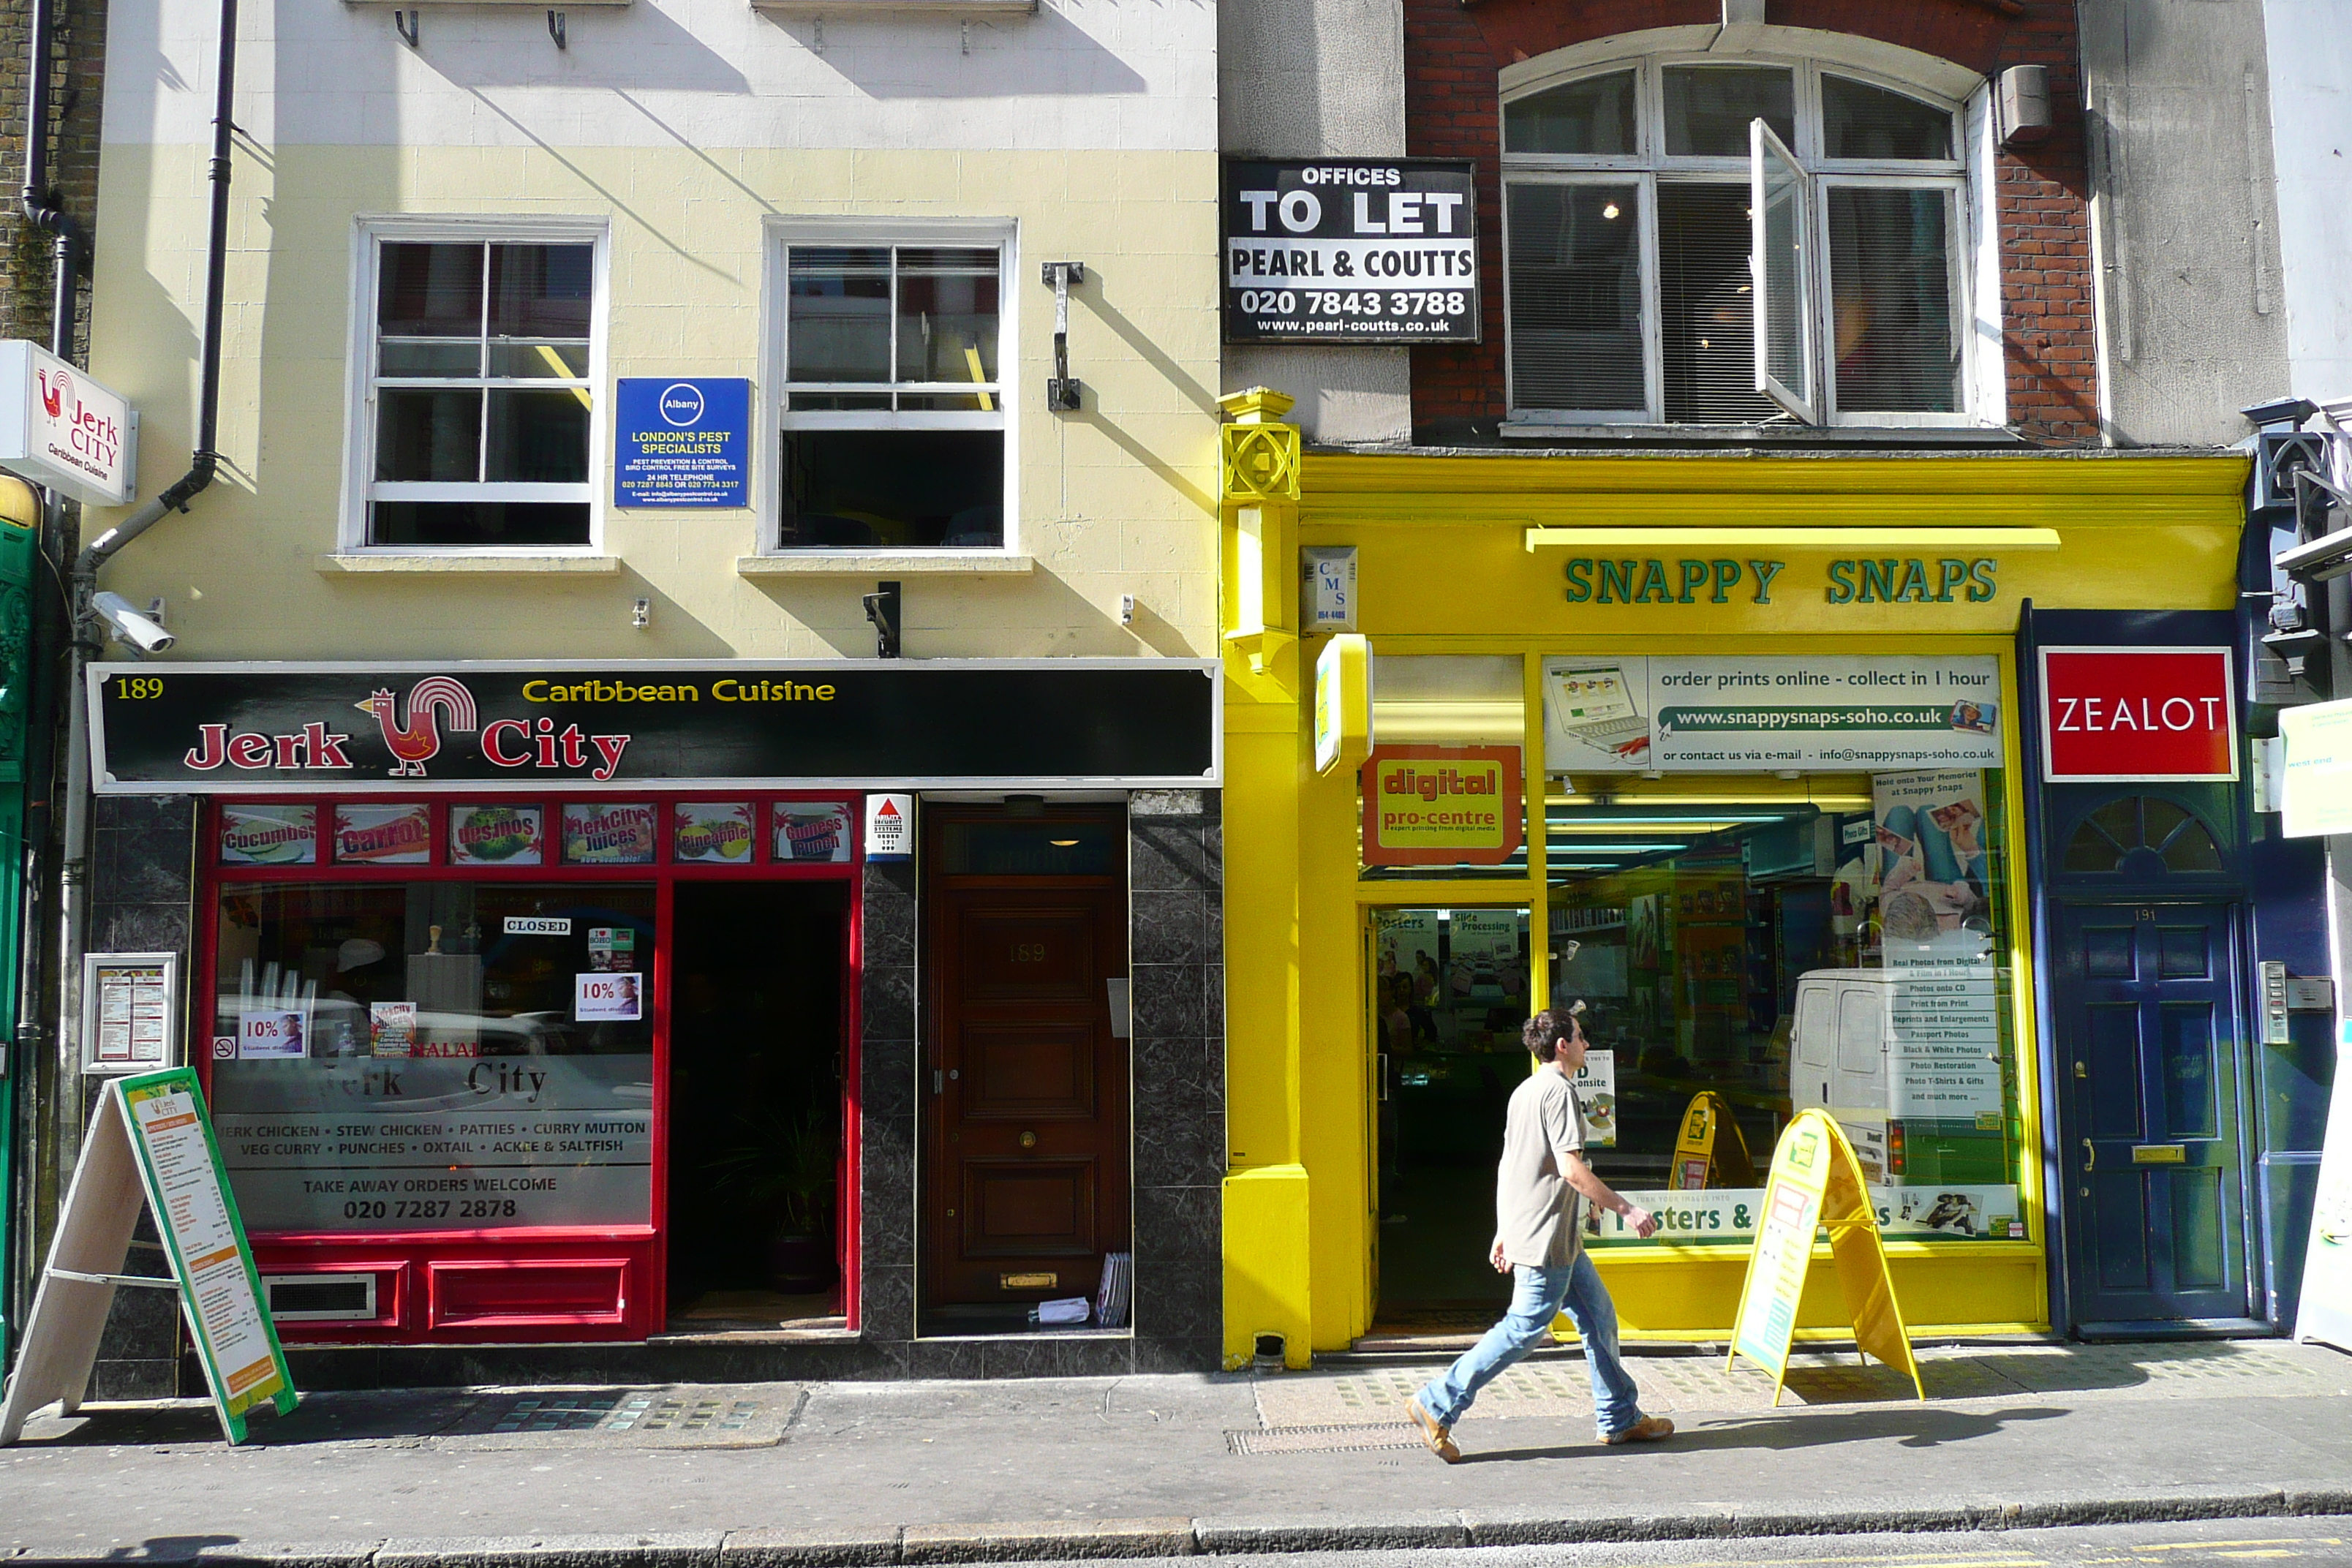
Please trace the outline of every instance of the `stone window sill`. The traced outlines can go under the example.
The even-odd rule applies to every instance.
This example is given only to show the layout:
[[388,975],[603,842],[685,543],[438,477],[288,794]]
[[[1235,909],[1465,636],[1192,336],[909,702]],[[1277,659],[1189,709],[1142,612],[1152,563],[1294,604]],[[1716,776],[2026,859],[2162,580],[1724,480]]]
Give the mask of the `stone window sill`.
[[612,555],[558,553],[523,554],[369,551],[330,553],[317,558],[317,569],[323,574],[608,574],[619,572],[620,559]]
[[739,574],[747,577],[784,576],[1021,576],[1032,574],[1036,563],[1032,555],[1000,552],[969,552],[919,551],[813,551],[739,557],[736,566]]

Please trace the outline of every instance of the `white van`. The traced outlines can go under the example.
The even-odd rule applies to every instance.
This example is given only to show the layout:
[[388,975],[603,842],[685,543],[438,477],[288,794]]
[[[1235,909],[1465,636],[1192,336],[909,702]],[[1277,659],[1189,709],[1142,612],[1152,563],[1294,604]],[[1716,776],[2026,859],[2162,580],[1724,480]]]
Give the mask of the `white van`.
[[1907,968],[1815,970],[1799,976],[1790,1050],[1790,1095],[1792,1111],[1821,1107],[1840,1123],[1872,1183],[1986,1184],[2011,1182],[1998,1019],[1999,984],[1990,966],[1937,965]]

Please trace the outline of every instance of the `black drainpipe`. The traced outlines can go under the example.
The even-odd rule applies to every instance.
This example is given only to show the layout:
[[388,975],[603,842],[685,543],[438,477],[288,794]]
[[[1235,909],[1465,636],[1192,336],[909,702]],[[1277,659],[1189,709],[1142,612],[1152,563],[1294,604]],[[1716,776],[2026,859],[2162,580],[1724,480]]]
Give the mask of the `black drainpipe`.
[[[208,258],[200,355],[200,387],[192,464],[187,472],[121,523],[104,531],[79,552],[71,573],[72,656],[67,690],[68,720],[62,859],[58,898],[60,965],[58,980],[61,1042],[79,1031],[80,972],[86,936],[85,887],[90,835],[88,662],[101,647],[90,602],[100,569],[110,557],[172,510],[181,510],[215,479],[226,252],[229,209],[237,11],[236,0],[221,0],[210,181]],[[78,1148],[58,1150],[61,1172],[78,1156]]]

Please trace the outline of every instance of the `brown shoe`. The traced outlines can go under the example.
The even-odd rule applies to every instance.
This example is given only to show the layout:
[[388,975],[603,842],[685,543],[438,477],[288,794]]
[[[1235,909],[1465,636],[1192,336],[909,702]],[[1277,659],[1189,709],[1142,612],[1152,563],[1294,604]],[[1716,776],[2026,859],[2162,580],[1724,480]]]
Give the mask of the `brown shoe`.
[[1409,1412],[1430,1450],[1447,1464],[1460,1463],[1462,1459],[1461,1452],[1450,1436],[1450,1428],[1441,1425],[1422,1406],[1416,1397],[1409,1403]]
[[1672,1436],[1675,1428],[1671,1419],[1656,1416],[1645,1416],[1633,1426],[1602,1439],[1603,1443],[1610,1446],[1657,1441]]

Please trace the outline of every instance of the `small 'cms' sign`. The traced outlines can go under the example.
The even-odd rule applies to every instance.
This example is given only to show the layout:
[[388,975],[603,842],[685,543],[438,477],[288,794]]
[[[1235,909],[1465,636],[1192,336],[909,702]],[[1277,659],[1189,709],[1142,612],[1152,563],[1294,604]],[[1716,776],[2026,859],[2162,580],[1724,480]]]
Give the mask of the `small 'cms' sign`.
[[1500,865],[1518,850],[1525,834],[1518,747],[1388,746],[1375,748],[1361,768],[1362,856],[1365,865]]
[[2051,782],[2234,781],[2239,775],[2231,649],[2215,647],[2168,648],[2045,647],[2040,650],[2042,731],[2045,779]]

